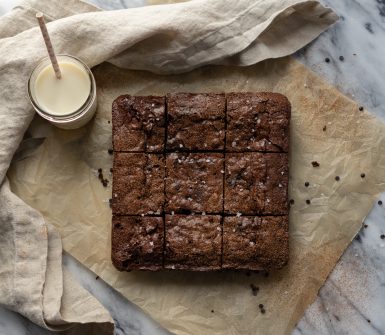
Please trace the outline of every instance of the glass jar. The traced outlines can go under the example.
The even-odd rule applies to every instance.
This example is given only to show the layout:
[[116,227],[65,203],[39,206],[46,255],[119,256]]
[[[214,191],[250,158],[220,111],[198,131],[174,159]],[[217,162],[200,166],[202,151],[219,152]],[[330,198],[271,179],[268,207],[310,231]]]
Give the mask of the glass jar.
[[[28,93],[31,103],[38,114],[49,122],[58,127],[64,129],[75,129],[84,125],[89,122],[95,113],[97,104],[96,93],[96,85],[94,77],[88,66],[78,58],[68,55],[57,55],[57,59],[62,72],[62,79],[56,79],[49,57],[42,59],[33,70],[29,78],[28,85]],[[70,95],[66,97],[66,93],[72,93],[78,101],[74,101]],[[77,87],[77,83],[83,92],[78,92]],[[60,92],[60,97],[55,96],[56,91]],[[71,78],[70,82],[64,82]]]

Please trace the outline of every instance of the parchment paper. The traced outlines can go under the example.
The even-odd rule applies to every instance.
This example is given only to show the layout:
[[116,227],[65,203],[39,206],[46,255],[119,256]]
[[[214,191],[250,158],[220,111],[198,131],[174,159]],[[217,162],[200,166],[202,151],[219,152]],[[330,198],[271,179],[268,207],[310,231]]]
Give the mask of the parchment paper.
[[[85,128],[74,131],[59,130],[36,118],[29,130],[33,137],[46,137],[44,143],[28,158],[14,162],[8,174],[13,191],[29,204],[41,212],[46,220],[57,228],[62,236],[64,249],[74,256],[129,299],[141,307],[164,326],[178,334],[289,334],[305,309],[315,298],[318,290],[346,247],[358,231],[364,218],[369,211],[378,193],[385,190],[385,126],[367,112],[359,111],[358,106],[292,58],[268,60],[247,68],[212,66],[199,69],[183,75],[162,76],[140,71],[126,71],[105,63],[94,69],[98,88],[98,111],[95,119]],[[111,104],[114,98],[125,93],[141,95],[160,94],[177,91],[194,92],[249,91],[275,91],[287,95],[292,104],[289,195],[295,202],[290,211],[290,261],[288,267],[268,275],[230,272],[222,273],[193,273],[166,271],[155,273],[119,273],[110,262],[110,228],[111,213],[108,203],[111,193],[110,187],[104,189],[97,177],[96,170],[101,167],[106,177],[112,164],[112,156],[106,152],[111,146]],[[253,296],[250,287],[251,282],[260,288],[257,296]],[[257,306],[264,303],[266,314],[261,314]],[[320,167],[312,167],[311,161],[319,161]],[[311,184],[307,189],[303,184],[306,180]],[[307,205],[305,199],[311,199],[311,204]],[[365,172],[365,179],[359,176]],[[338,174],[340,181],[334,179]]]

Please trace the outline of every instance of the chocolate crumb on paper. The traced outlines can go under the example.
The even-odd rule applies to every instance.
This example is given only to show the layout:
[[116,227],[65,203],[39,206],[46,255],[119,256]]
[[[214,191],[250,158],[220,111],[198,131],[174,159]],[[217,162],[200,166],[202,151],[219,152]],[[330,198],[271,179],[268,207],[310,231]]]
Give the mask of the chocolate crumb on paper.
[[252,292],[253,296],[257,296],[257,295],[259,291],[259,287],[255,286],[257,285],[251,284],[250,285]]
[[340,181],[340,177],[338,176],[336,176],[335,179],[336,181]]
[[310,204],[311,202],[311,200],[307,199],[306,202],[306,204]]
[[312,163],[311,163],[313,167],[318,167],[321,165],[316,161],[312,161]]
[[325,132],[327,130],[327,126],[326,125],[321,129]]
[[381,206],[383,203],[380,199],[378,202],[378,206],[379,204]]

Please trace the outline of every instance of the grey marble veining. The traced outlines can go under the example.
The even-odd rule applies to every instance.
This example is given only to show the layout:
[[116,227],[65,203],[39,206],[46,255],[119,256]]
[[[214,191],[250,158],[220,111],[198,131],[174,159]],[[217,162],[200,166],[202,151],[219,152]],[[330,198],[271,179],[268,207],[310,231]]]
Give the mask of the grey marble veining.
[[[385,233],[385,205],[381,205],[375,204],[359,234],[346,251],[322,288],[316,300],[308,309],[294,331],[292,335],[361,334],[385,334],[385,239],[381,239],[381,235]],[[342,17],[339,22],[313,42],[298,52],[296,56],[301,62],[336,86],[343,92],[362,104],[366,108],[381,118],[385,120],[385,39],[385,0],[321,0],[332,8]],[[84,287],[96,296],[111,313],[118,325],[116,335],[168,334],[138,308],[132,304],[76,261],[70,255],[64,254],[64,264]],[[44,335],[52,333],[33,324],[21,316],[0,306],[0,335]],[[87,0],[99,7],[109,10],[142,6],[146,0]],[[0,15],[4,14],[16,4],[17,0],[0,0]],[[326,63],[324,58],[329,58],[330,62]],[[385,194],[381,200],[385,203]]]

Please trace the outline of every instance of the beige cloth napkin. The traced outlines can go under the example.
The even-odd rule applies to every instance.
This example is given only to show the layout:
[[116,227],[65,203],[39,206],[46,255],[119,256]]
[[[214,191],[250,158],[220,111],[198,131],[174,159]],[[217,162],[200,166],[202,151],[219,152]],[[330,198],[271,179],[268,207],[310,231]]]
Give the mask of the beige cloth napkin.
[[35,11],[42,11],[52,22],[47,25],[57,52],[72,54],[81,58],[91,67],[107,60],[121,67],[147,70],[158,73],[175,73],[184,72],[208,64],[228,64],[242,66],[249,65],[265,59],[284,56],[292,53],[312,40],[338,19],[335,14],[315,1],[281,0],[198,0],[175,5],[167,5],[108,12],[95,12],[93,7],[74,0],[69,1],[32,0],[25,1],[11,13],[0,19],[0,253],[0,303],[20,313],[41,326],[56,329],[62,329],[78,323],[101,322],[107,331],[112,330],[108,326],[113,320],[97,301],[72,280],[69,274],[62,268],[61,257],[62,247],[60,238],[52,227],[47,225],[40,213],[27,205],[10,191],[6,173],[12,158],[34,114],[26,95],[26,87],[29,73],[40,58],[46,54],[39,30],[35,27],[34,18]]

